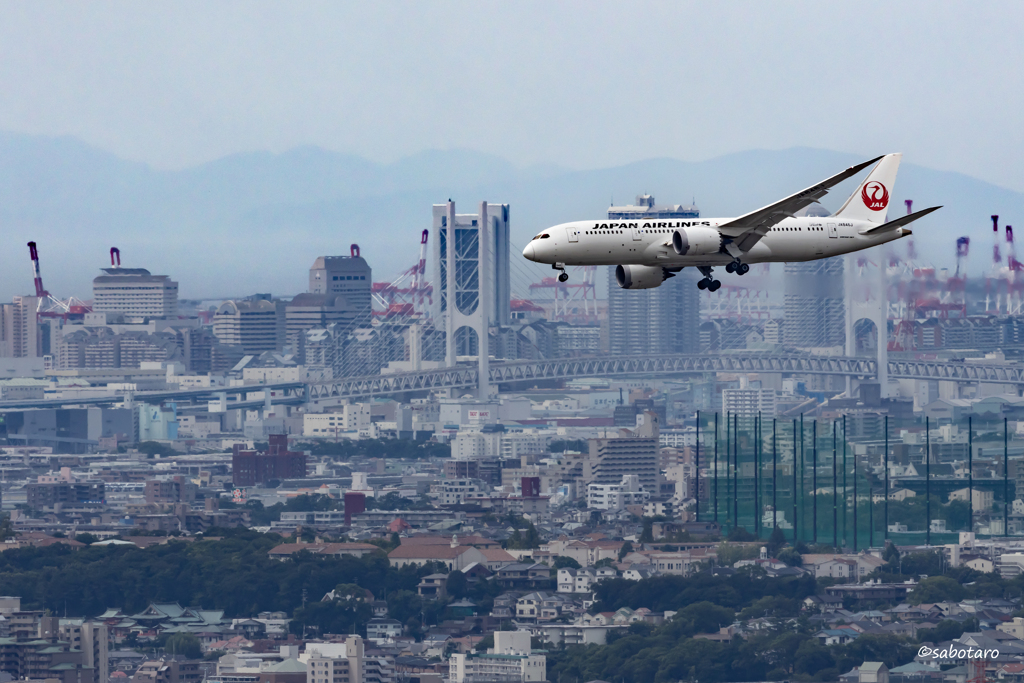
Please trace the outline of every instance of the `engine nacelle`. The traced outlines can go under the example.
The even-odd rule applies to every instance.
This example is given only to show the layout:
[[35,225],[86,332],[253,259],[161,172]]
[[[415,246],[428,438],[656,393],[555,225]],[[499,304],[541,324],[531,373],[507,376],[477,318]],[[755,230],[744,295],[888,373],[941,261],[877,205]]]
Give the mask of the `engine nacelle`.
[[624,289],[648,289],[660,286],[664,280],[675,275],[661,266],[625,265],[617,265],[615,274],[618,285]]
[[673,248],[678,255],[685,256],[694,256],[711,255],[719,253],[722,245],[722,237],[717,229],[709,227],[691,226],[676,230],[672,236]]

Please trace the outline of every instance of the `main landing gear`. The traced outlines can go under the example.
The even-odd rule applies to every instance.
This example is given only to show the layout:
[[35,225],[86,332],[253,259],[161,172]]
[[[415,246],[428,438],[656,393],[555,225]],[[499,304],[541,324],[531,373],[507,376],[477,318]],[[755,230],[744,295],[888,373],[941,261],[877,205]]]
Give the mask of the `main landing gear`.
[[729,263],[725,266],[727,273],[735,273],[741,276],[746,274],[750,270],[750,266],[737,260]]
[[556,263],[552,265],[552,269],[561,271],[558,277],[558,281],[563,283],[568,281],[569,277],[565,270],[565,263]]
[[707,266],[699,266],[698,269],[705,277],[698,282],[697,285],[700,290],[707,290],[711,292],[717,291],[721,286],[721,281],[712,278],[712,268]]

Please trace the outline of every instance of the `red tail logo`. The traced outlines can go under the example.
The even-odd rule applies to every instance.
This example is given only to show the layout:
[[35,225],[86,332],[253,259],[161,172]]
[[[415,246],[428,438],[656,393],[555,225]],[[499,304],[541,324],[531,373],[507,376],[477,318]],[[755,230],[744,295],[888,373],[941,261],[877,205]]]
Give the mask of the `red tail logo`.
[[861,193],[861,197],[863,202],[870,210],[877,211],[883,210],[887,207],[889,199],[889,193],[883,184],[877,181],[872,181],[865,184]]

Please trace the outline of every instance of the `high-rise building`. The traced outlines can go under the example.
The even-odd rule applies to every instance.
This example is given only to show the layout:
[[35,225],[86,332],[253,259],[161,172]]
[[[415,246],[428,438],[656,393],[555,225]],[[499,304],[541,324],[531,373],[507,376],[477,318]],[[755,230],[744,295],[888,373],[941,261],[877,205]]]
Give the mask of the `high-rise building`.
[[[108,634],[107,625],[100,621],[94,621],[78,618],[58,618],[59,640],[68,642],[73,650],[81,651],[84,656],[84,666],[93,668],[98,683],[102,683],[109,674],[108,643]],[[44,618],[44,625],[47,619],[58,619],[54,617]],[[46,633],[42,636],[46,640]]]
[[813,261],[786,263],[784,270],[784,307],[783,338],[785,346],[807,349],[845,345],[844,257],[835,257]]
[[286,329],[285,306],[283,302],[261,298],[254,298],[245,300],[227,301],[219,306],[213,318],[214,335],[224,344],[241,347],[246,354],[254,355],[269,351],[282,351],[284,347]]
[[176,316],[178,312],[178,284],[165,275],[153,275],[145,268],[132,268],[112,267],[101,269],[105,274],[95,278],[93,282],[93,311],[98,312],[120,313],[132,317],[167,317]]
[[658,456],[660,434],[659,419],[656,413],[646,412],[636,416],[636,430],[622,430],[622,435],[616,438],[589,439],[589,453],[583,463],[582,476],[584,484],[616,485],[621,483],[624,475],[638,475],[640,486],[655,495],[660,491],[660,471]]
[[316,259],[309,273],[309,294],[343,295],[346,309],[351,311],[358,325],[369,325],[372,313],[372,272],[370,266],[361,256],[357,245],[352,245],[350,256],[321,256]]
[[300,346],[304,346],[306,331],[317,328],[325,328],[334,322],[342,331],[350,331],[359,326],[370,324],[366,306],[353,306],[349,304],[348,296],[341,294],[321,294],[303,293],[295,296],[285,307],[287,343],[298,352]]
[[0,357],[16,358],[37,357],[42,353],[42,342],[36,312],[39,299],[34,296],[14,296],[12,304],[0,304]]
[[[700,274],[694,269],[685,269],[656,288],[641,290],[627,290],[619,287],[615,275],[615,266],[610,266],[608,270],[608,344],[610,353],[638,355],[642,354],[695,353],[699,352],[700,290],[695,286]],[[699,218],[699,209],[692,205],[656,205],[651,195],[641,195],[636,198],[636,204],[608,208],[608,219],[642,220],[647,219]]]

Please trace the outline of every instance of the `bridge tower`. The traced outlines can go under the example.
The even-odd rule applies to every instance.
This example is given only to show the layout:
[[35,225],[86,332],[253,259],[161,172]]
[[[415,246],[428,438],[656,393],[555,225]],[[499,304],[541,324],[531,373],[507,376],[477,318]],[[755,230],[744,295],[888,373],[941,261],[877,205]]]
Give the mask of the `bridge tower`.
[[[888,335],[886,309],[887,285],[884,261],[874,262],[863,256],[848,253],[844,270],[845,308],[845,353],[849,358],[870,351],[872,340],[865,322],[871,322],[876,329],[873,343],[876,360],[877,376],[882,399],[887,397],[888,371]],[[846,377],[846,396],[853,398],[853,378]]]
[[510,272],[509,205],[480,202],[478,214],[457,214],[454,202],[450,200],[445,204],[433,205],[433,274],[436,279],[435,291],[441,293],[434,301],[433,317],[438,325],[443,321],[446,337],[445,365],[455,367],[459,356],[476,356],[479,366],[479,398],[486,399],[488,393],[489,327],[509,324],[510,315]]

